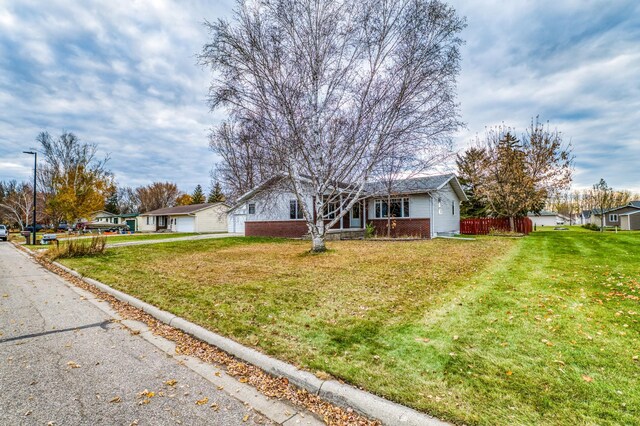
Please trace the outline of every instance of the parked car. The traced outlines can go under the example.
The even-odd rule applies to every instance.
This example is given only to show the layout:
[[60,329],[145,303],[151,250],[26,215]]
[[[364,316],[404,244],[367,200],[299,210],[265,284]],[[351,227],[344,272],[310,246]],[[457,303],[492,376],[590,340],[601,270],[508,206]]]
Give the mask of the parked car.
[[62,222],[58,224],[57,229],[59,231],[67,231],[71,228],[69,226],[66,222]]
[[8,228],[4,225],[0,225],[0,239],[4,241],[6,241],[8,240],[9,232]]
[[[46,228],[44,226],[40,224],[36,224],[36,232],[40,231],[44,229]],[[24,228],[25,231],[33,232],[33,225],[29,225]]]

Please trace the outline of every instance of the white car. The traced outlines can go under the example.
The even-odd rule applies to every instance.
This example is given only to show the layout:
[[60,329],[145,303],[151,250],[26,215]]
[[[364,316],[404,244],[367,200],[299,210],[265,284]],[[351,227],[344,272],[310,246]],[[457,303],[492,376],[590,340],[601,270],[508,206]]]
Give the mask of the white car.
[[7,241],[8,239],[9,232],[5,225],[0,225],[0,239],[4,241]]

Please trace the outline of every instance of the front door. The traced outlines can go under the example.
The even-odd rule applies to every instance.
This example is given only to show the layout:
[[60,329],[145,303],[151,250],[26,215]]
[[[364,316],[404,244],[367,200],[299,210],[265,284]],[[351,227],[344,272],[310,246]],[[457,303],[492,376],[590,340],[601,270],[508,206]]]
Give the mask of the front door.
[[360,203],[355,203],[350,212],[350,228],[361,228],[361,208]]

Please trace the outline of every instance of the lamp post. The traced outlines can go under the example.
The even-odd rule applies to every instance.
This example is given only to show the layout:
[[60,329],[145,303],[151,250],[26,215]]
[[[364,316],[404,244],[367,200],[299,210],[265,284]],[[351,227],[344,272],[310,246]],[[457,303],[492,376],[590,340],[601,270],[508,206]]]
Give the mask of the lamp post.
[[33,151],[22,151],[26,154],[34,155],[34,170],[33,193],[33,209],[32,232],[32,244],[35,245],[36,243],[36,211],[37,213],[36,205],[36,182],[37,160],[37,152]]

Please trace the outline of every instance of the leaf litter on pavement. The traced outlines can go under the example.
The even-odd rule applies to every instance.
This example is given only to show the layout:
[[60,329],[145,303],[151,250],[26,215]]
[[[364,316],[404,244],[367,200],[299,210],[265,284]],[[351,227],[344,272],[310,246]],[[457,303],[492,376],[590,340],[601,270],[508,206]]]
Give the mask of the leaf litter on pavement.
[[[289,383],[288,379],[271,376],[257,367],[245,363],[224,352],[181,331],[162,323],[139,309],[120,301],[107,293],[103,292],[72,275],[57,267],[43,257],[36,257],[37,261],[43,266],[77,286],[94,294],[111,305],[125,319],[141,321],[148,325],[153,333],[176,343],[176,353],[193,356],[211,364],[226,366],[226,373],[237,378],[243,383],[248,383],[267,397],[287,400],[316,414],[330,426],[381,426],[380,421],[368,419],[351,409],[346,409],[336,406],[305,390],[296,387]],[[139,404],[148,404],[156,393],[146,390],[138,394],[140,399]],[[218,405],[213,403],[210,407],[217,411]],[[218,389],[224,388],[218,385]]]

